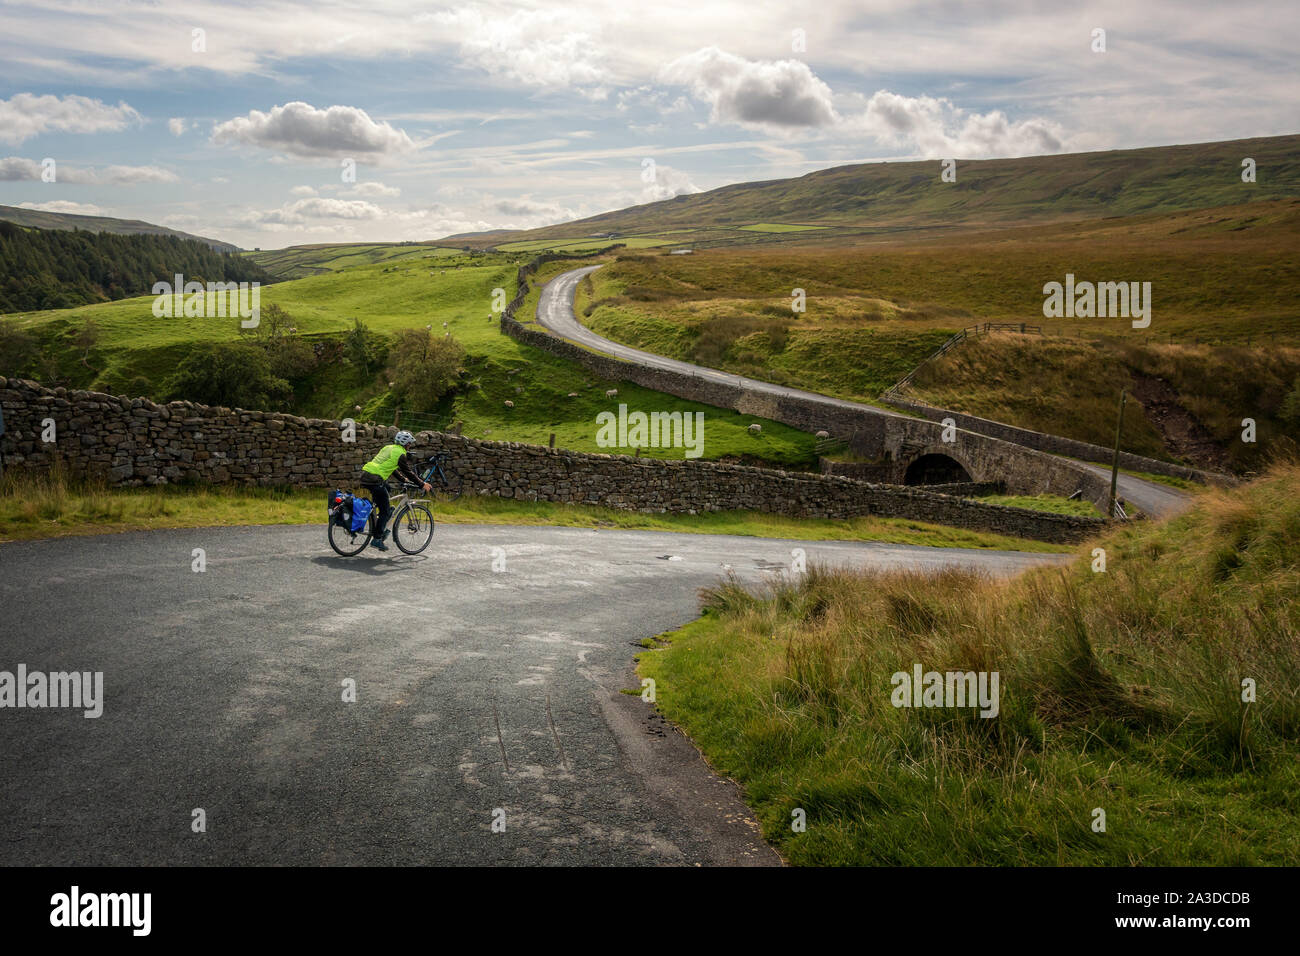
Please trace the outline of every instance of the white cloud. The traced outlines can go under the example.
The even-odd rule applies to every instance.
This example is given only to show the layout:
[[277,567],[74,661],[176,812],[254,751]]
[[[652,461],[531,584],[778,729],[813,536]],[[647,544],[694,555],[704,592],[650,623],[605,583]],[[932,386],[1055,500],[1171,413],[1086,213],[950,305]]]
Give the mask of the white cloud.
[[0,141],[16,145],[45,132],[93,133],[119,131],[131,124],[141,122],[141,115],[123,101],[113,107],[99,100],[76,95],[60,96],[19,93],[6,100],[0,100]]
[[527,197],[498,200],[491,205],[494,211],[510,217],[510,221],[501,227],[505,228],[522,228],[553,224],[579,218],[573,209],[551,202],[537,201]]
[[[56,162],[54,166],[55,183],[101,185],[129,185],[143,183],[170,183],[179,181],[177,176],[169,170],[154,166],[134,166],[116,165],[98,168],[90,167],[76,167]],[[41,181],[43,169],[42,163],[21,157],[7,157],[0,160],[0,181]]]
[[185,118],[173,117],[168,120],[168,127],[170,134],[176,137],[182,136],[185,131],[187,124]]
[[755,127],[783,129],[832,126],[840,120],[833,106],[831,89],[801,60],[751,61],[714,47],[708,47],[669,63],[660,74],[663,82],[688,87],[696,98],[711,104],[711,121]]
[[92,204],[60,200],[38,203],[28,202],[18,203],[19,208],[57,213],[96,216],[104,215],[104,210],[99,206]]
[[1038,117],[1012,122],[1003,112],[996,110],[982,114],[965,111],[948,100],[928,97],[908,97],[883,90],[877,92],[867,100],[861,112],[846,120],[846,127],[859,130],[883,142],[897,145],[912,144],[921,155],[928,157],[968,157],[1016,156],[1057,152],[1065,148],[1069,137],[1059,124]]
[[644,203],[673,198],[679,195],[698,193],[702,190],[692,182],[686,173],[662,164],[655,164],[653,181],[647,183],[640,193],[638,203]]
[[369,220],[381,218],[385,213],[377,206],[366,201],[316,197],[300,199],[276,209],[256,214],[252,219],[258,224],[301,225],[313,219]]
[[694,97],[711,105],[710,122],[775,132],[783,131],[832,136],[867,135],[893,147],[911,147],[926,157],[956,157],[1011,156],[1057,152],[1066,146],[1067,135],[1059,124],[1036,116],[1014,122],[998,109],[984,114],[965,111],[949,100],[925,96],[909,97],[881,89],[868,98],[857,95],[841,96],[839,110],[832,90],[801,61],[751,61],[711,46],[671,62],[660,72],[664,82],[688,87]]
[[168,170],[155,166],[136,166],[115,165],[97,169],[91,168],[70,170],[76,178],[66,178],[63,167],[60,167],[59,176],[60,181],[99,184],[171,183],[180,181],[176,174]]
[[489,73],[534,90],[573,89],[593,99],[601,99],[608,95],[612,74],[606,63],[606,54],[593,29],[599,31],[599,19],[583,9],[494,10],[486,11],[477,5],[416,17],[416,22],[431,21],[458,40],[462,60]]
[[316,196],[318,194],[316,189],[309,185],[299,185],[291,188],[290,193],[295,196],[308,197]]
[[0,181],[39,181],[41,177],[42,166],[34,160],[18,157],[7,157],[0,159]]
[[374,198],[385,197],[395,197],[401,194],[401,188],[388,186],[380,182],[369,181],[355,184],[350,190],[350,194]]
[[333,157],[361,157],[378,160],[415,150],[415,144],[407,133],[384,122],[376,122],[361,108],[337,105],[324,109],[318,109],[304,102],[297,101],[271,108],[270,113],[253,110],[245,117],[237,117],[220,124],[214,129],[212,140],[216,143],[242,143],[306,158]]

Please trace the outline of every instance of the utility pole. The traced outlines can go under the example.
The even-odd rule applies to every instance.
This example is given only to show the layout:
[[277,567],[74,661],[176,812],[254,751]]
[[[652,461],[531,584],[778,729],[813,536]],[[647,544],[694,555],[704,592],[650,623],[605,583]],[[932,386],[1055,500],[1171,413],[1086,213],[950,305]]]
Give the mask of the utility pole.
[[1126,397],[1126,390],[1122,390],[1117,420],[1116,435],[1109,498],[1108,512],[1107,517],[1111,519],[1115,518],[1115,507],[1117,492],[1117,485],[1122,427]]

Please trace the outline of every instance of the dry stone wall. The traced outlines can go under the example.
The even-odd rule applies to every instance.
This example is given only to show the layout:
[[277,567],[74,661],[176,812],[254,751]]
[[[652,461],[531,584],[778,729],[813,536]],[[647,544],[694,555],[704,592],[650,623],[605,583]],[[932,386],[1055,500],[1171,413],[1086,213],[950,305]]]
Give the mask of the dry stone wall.
[[[0,378],[0,404],[6,425],[0,443],[5,468],[45,470],[58,464],[72,477],[90,478],[125,487],[183,482],[302,487],[353,486],[360,467],[397,429],[373,425],[356,425],[355,442],[344,442],[341,422],[274,413],[204,406],[189,402],[158,403],[88,391],[44,388],[31,381]],[[437,431],[417,434],[419,452],[448,451],[469,492],[518,499],[578,503],[657,513],[696,513],[742,509],[798,517],[847,518],[871,515],[907,519],[1057,542],[1075,542],[1102,529],[1102,520],[995,506],[915,489],[869,483],[846,478],[689,460],[663,460],[579,453],[523,444],[483,441]]]

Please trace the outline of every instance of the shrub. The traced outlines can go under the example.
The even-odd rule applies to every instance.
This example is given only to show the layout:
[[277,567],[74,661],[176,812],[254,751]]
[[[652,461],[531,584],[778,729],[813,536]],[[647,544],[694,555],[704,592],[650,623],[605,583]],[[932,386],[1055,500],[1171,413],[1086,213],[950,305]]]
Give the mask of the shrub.
[[291,395],[289,383],[274,374],[266,350],[256,345],[244,343],[216,343],[196,346],[163,384],[162,390],[168,399],[185,399],[211,405],[251,408],[272,408],[285,402]]

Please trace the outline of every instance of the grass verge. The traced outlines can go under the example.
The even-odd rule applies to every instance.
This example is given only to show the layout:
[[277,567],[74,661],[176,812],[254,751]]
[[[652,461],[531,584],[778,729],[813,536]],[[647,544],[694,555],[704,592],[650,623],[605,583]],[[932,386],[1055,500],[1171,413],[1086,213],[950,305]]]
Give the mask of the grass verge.
[[1046,494],[1038,495],[1002,495],[986,496],[979,499],[982,503],[1022,508],[1050,513],[1096,517],[1105,515],[1092,502],[1084,500],[1071,500],[1064,497]]
[[[56,476],[10,473],[0,480],[0,542],[92,534],[172,528],[319,523],[324,531],[324,489],[240,488],[217,486],[158,486],[147,489],[112,489],[92,484],[72,483]],[[849,520],[801,519],[744,511],[721,512],[699,515],[645,514],[601,507],[511,500],[488,496],[467,496],[455,502],[436,504],[435,519],[443,523],[537,525],[738,535],[809,540],[856,540],[918,545],[1041,552],[1061,551],[1062,547],[1048,543],[898,519],[864,518]]]
[[[1039,570],[1002,583],[967,572],[870,574],[817,568],[757,595],[728,580],[705,593],[705,615],[639,657],[640,675],[655,680],[659,709],[689,733],[717,771],[739,781],[768,838],[791,863],[815,865],[1296,865],[1300,860],[1300,758],[1300,468],[1292,463],[1241,489],[1207,492],[1190,512],[1162,524],[1124,528],[1105,539],[1107,573],[1093,573],[1090,553],[1065,569]],[[924,671],[999,672],[1002,695],[997,716],[983,720],[972,709],[893,707],[893,673],[910,674],[917,663]],[[792,832],[792,813],[806,812],[806,831]]]

